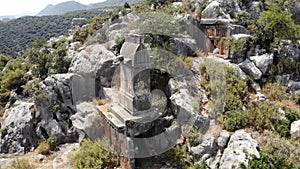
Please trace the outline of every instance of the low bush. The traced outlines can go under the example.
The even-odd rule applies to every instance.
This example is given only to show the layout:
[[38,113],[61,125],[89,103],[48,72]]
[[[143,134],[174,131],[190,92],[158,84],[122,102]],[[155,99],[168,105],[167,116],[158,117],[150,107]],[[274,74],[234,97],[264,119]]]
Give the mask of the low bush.
[[259,131],[274,129],[276,122],[280,118],[278,113],[277,112],[277,107],[272,104],[268,102],[263,102],[265,103],[258,104],[258,105],[250,103],[252,104],[248,105],[248,109],[249,110],[245,111],[245,119],[247,119],[247,126],[253,127],[255,129]]
[[242,126],[243,128],[246,124],[246,120],[245,116],[243,112],[229,111],[230,112],[226,112],[222,117],[221,120],[226,130],[233,131],[234,131],[241,128]]
[[51,148],[49,143],[45,141],[41,141],[43,142],[40,142],[38,147],[37,148],[37,152],[40,154],[47,155],[51,154],[50,153]]
[[118,166],[118,157],[112,152],[105,149],[96,142],[94,142],[90,140],[84,140],[80,149],[71,160],[71,162],[74,168],[81,169],[88,169],[86,168],[92,169],[109,168],[113,168]]
[[286,92],[286,88],[285,88],[279,83],[269,83],[264,86],[262,91],[270,100],[275,101],[273,100],[281,101],[285,96]]
[[300,113],[292,109],[289,109],[285,111],[285,116],[290,122],[291,123],[300,119]]
[[58,141],[56,136],[53,136],[49,137],[46,141],[42,141],[40,142],[38,147],[37,148],[37,152],[40,154],[47,155],[51,154],[51,150],[52,152],[56,147],[58,145]]
[[192,160],[188,151],[187,150],[187,146],[181,146],[177,145],[177,146],[160,155],[160,160],[164,161],[162,162],[166,162],[170,163],[172,167],[179,168],[186,168],[194,166]]
[[28,160],[24,159],[18,159],[14,161],[13,162],[11,168],[14,169],[33,169],[33,167],[29,162]]
[[200,144],[201,140],[201,135],[200,131],[199,131],[196,129],[192,127],[191,126],[188,130],[187,134],[187,138],[191,146],[196,146]]
[[282,137],[278,134],[274,132],[269,131],[265,131],[261,137],[262,142],[261,142],[260,146],[261,152],[262,152],[266,155],[269,160],[268,160],[272,166],[272,168],[300,168],[300,150],[299,152],[300,146],[300,141],[298,140],[290,139],[283,137]]
[[275,130],[281,135],[279,136],[285,137],[289,137],[290,135],[290,124],[291,124],[289,120],[283,119],[284,120],[280,120],[275,126]]

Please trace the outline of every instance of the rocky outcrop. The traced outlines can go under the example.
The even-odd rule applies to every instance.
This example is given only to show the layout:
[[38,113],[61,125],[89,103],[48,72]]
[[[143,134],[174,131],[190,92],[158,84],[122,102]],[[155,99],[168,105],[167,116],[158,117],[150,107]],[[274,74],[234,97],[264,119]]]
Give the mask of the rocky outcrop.
[[240,164],[243,163],[247,166],[248,164],[248,160],[249,158],[252,154],[258,157],[259,157],[259,153],[257,149],[258,148],[258,144],[256,140],[252,139],[251,135],[243,130],[237,130],[231,137],[229,141],[228,145],[225,149],[220,163],[220,169],[226,169],[239,168]]
[[94,44],[89,46],[88,46],[74,57],[70,66],[69,71],[80,75],[87,75],[91,76],[91,79],[96,79],[95,82],[95,95],[97,96],[104,97],[103,92],[103,87],[111,87],[111,83],[113,79],[116,69],[119,65],[119,62],[115,55],[111,52],[107,50],[104,46],[98,44]]
[[95,44],[85,47],[85,49],[78,53],[72,61],[69,70],[69,72],[81,74],[82,73],[88,73],[97,72],[97,70],[99,70],[101,66],[105,61],[113,59],[115,56],[112,52],[108,51],[105,47],[99,44]]
[[59,143],[69,142],[73,142],[77,140],[77,135],[76,131],[72,130],[70,121],[68,120],[71,115],[75,113],[75,109],[73,97],[73,91],[72,89],[74,74],[71,73],[67,74],[58,74],[51,76],[47,77],[42,83],[41,81],[42,93],[39,98],[36,102],[37,107],[37,111],[34,117],[37,119],[36,132],[41,139],[46,139],[51,136],[56,136]]
[[250,57],[250,59],[260,70],[264,75],[267,71],[270,65],[273,64],[274,54],[263,54],[265,55],[255,56]]
[[78,130],[82,131],[80,134],[80,140],[84,139],[82,138],[88,137],[94,140],[101,138],[104,134],[104,131],[102,131],[102,125],[101,127],[102,122],[101,117],[97,109],[93,103],[89,102],[82,102],[76,106],[77,113],[71,116],[71,118],[70,118],[74,127]]
[[0,153],[17,154],[25,154],[23,153],[33,150],[37,146],[38,142],[38,138],[34,131],[33,121],[34,121],[33,113],[34,111],[34,105],[35,104],[21,101],[16,101],[11,107],[5,111],[3,124],[1,124],[0,143]]
[[221,9],[221,4],[217,1],[212,1],[202,12],[202,19],[230,19],[230,16],[226,15],[222,8]]
[[239,64],[239,67],[252,78],[255,80],[257,80],[261,79],[262,75],[263,75],[261,71],[255,66],[255,64],[248,59],[245,60],[245,61]]

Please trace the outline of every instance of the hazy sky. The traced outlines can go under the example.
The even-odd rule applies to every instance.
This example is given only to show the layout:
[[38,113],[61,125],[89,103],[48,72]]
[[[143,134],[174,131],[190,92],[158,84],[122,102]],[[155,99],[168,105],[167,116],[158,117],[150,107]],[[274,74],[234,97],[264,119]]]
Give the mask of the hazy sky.
[[[23,12],[34,12],[36,13],[40,11],[44,8],[49,4],[53,4],[54,5],[63,2],[68,1],[70,0],[0,0],[1,3],[0,8],[0,16],[9,15],[17,15]],[[78,2],[86,5],[92,3],[96,3],[101,2],[106,0],[75,0]]]

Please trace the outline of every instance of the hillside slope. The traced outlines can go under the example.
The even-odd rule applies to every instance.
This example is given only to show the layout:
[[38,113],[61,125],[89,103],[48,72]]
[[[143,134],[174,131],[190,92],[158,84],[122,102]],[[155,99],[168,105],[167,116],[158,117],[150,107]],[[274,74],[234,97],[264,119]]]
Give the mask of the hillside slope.
[[31,16],[23,17],[5,22],[0,22],[0,53],[5,55],[10,56],[15,58],[21,55],[27,47],[31,45],[32,42],[38,39],[49,39],[49,38],[66,34],[71,27],[71,19],[78,17],[83,17],[89,19],[93,18],[94,16],[98,15],[102,16],[108,14],[103,10],[99,10],[96,9],[92,10],[87,10],[70,12],[66,14],[62,15],[50,16],[41,16],[43,17]]

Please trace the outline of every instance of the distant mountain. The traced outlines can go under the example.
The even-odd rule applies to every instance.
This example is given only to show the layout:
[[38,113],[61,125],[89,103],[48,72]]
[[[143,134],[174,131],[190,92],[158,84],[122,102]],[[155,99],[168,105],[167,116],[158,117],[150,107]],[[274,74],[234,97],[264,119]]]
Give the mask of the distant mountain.
[[100,8],[107,7],[122,6],[123,6],[125,2],[129,3],[131,5],[143,2],[143,0],[106,0],[106,1],[98,3],[92,4],[87,7],[90,9]]
[[7,20],[14,19],[16,17],[12,15],[8,15],[6,16],[0,16],[0,20]]
[[87,6],[82,4],[75,1],[69,1],[61,3],[60,3],[56,5],[47,5],[46,8],[45,8],[36,15],[38,16],[55,15],[59,15],[64,14],[68,12],[73,11],[82,10],[87,8]]

